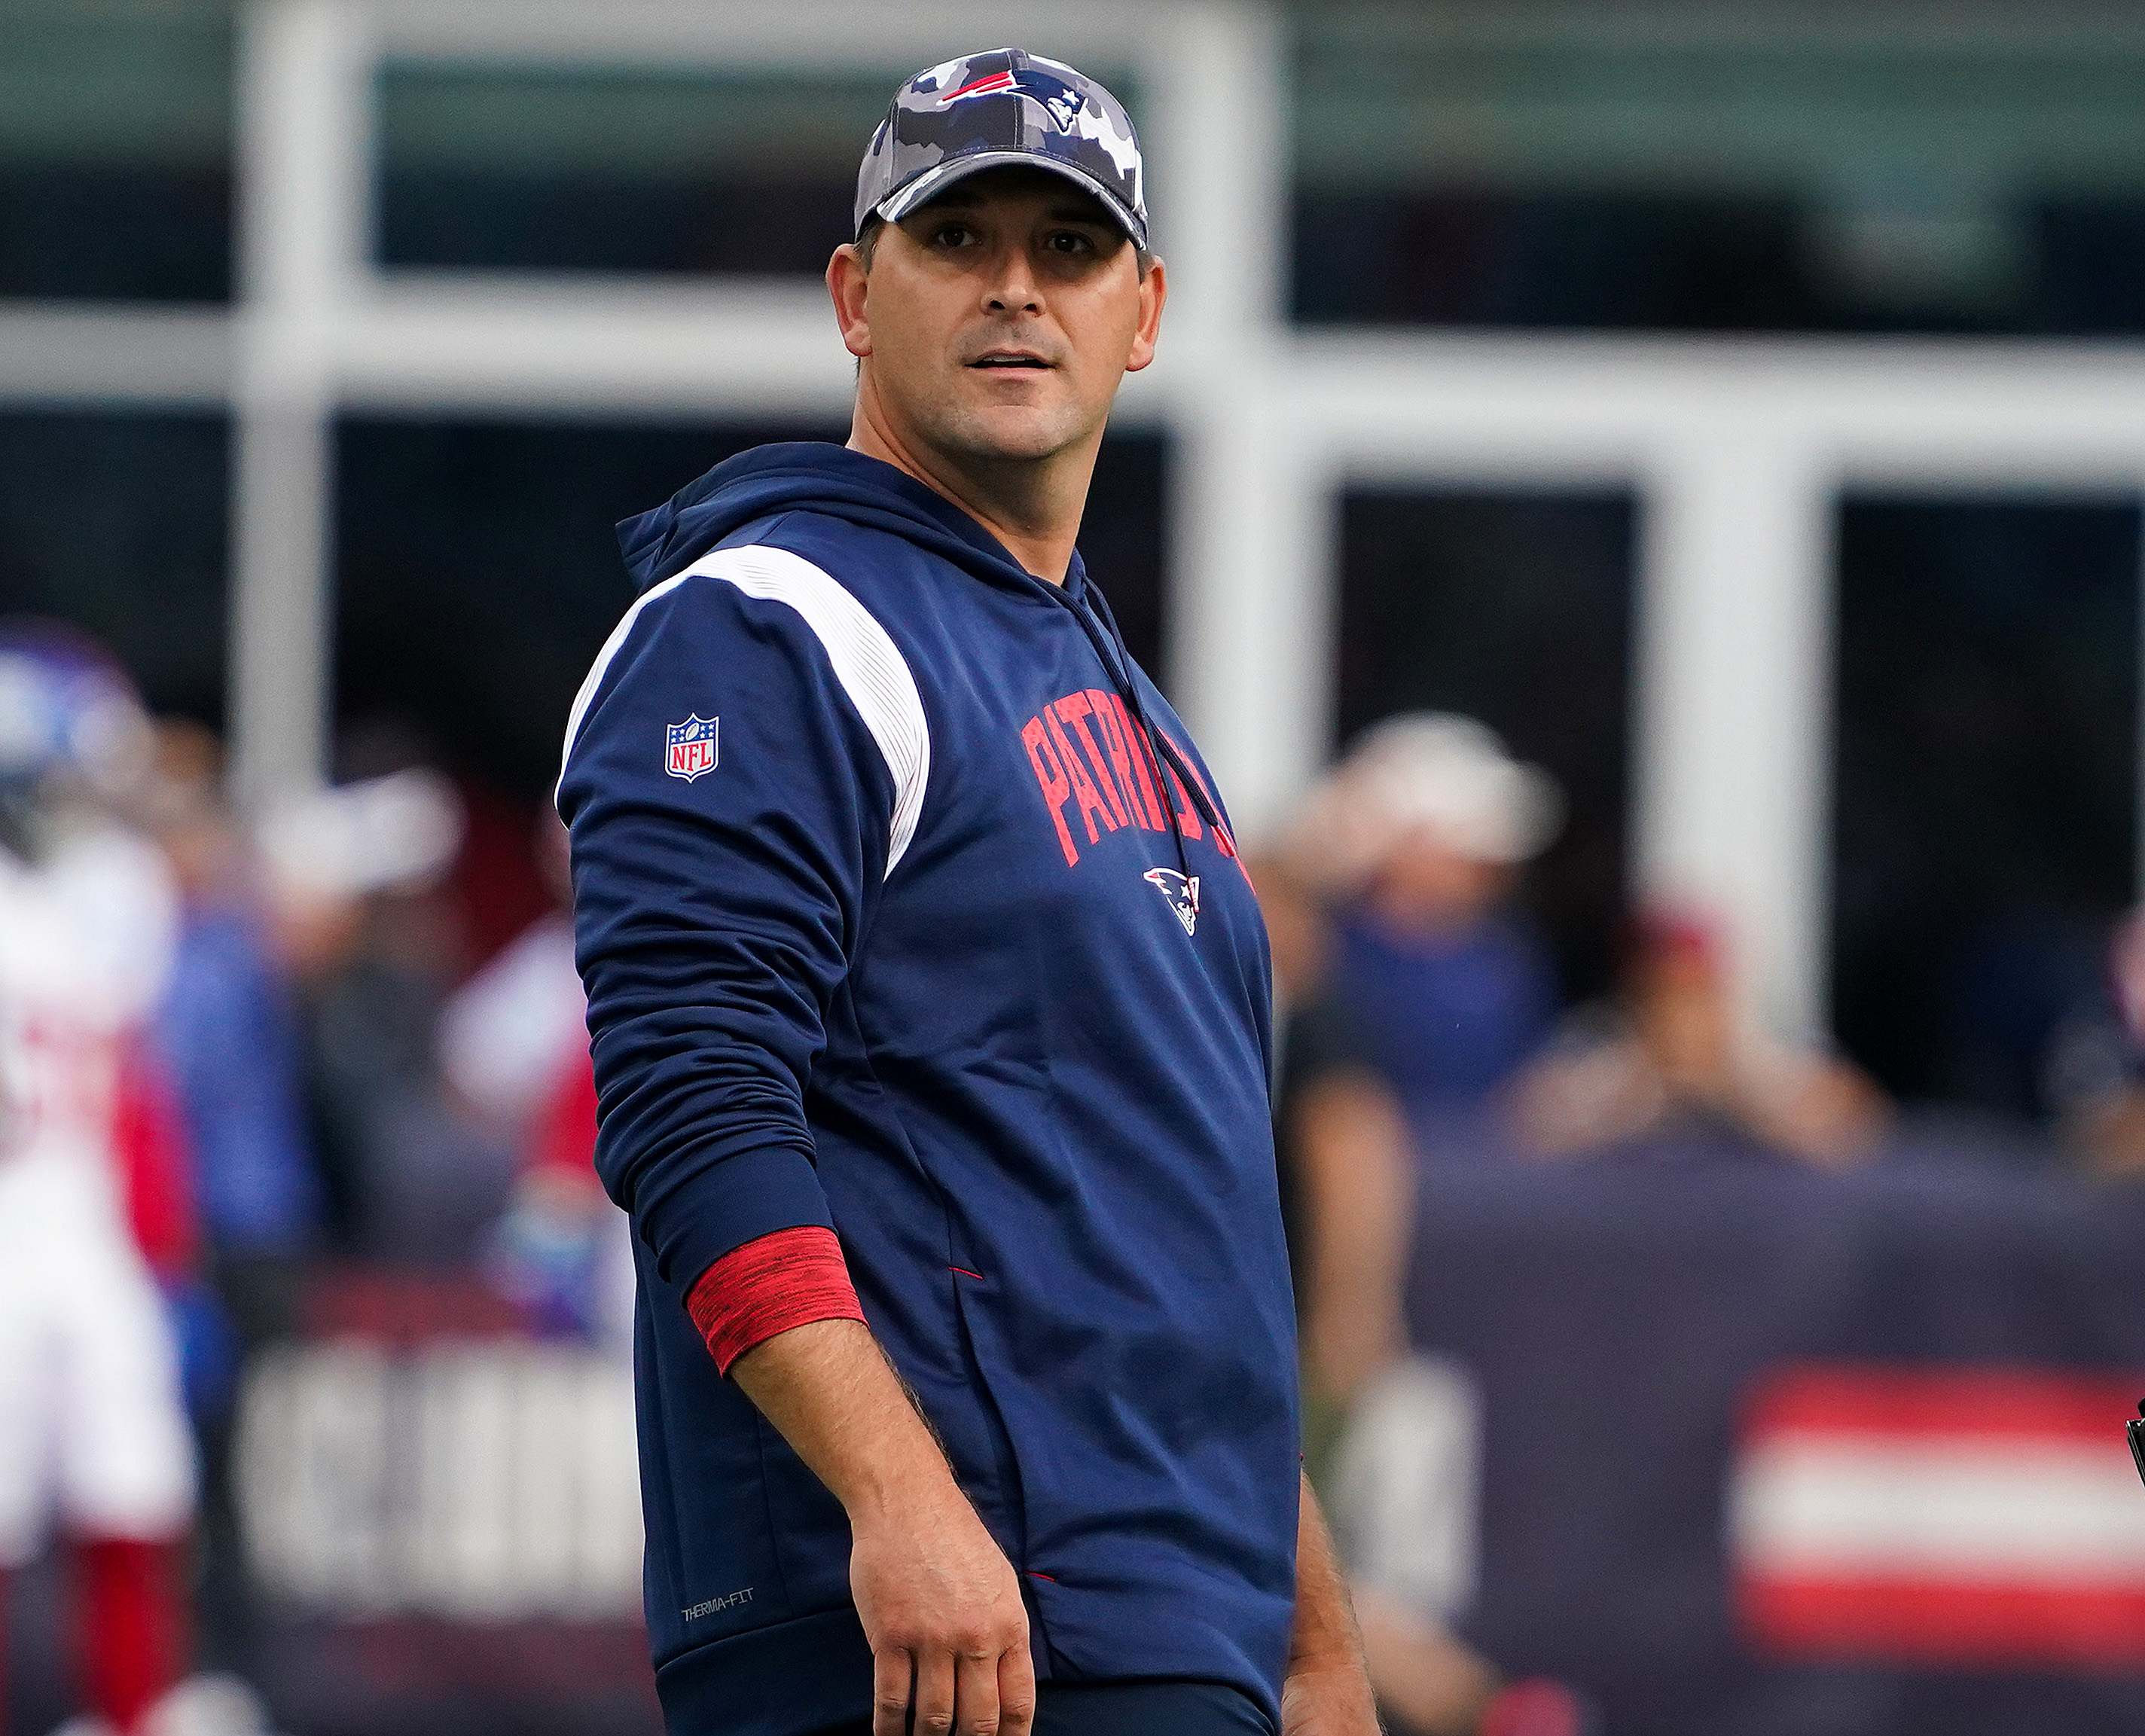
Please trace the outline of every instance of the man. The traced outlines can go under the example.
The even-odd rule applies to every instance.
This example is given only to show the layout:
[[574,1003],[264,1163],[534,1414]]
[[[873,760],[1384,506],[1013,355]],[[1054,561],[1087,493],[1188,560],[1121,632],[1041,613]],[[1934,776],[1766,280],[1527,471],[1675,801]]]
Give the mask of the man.
[[1495,734],[1474,719],[1425,711],[1391,716],[1366,731],[1304,806],[1293,853],[1306,875],[1321,878],[1337,905],[1329,1002],[1343,1014],[1358,1058],[1393,1092],[1406,1115],[1417,1161],[1431,1164],[1476,1158],[1501,1146],[1493,1126],[1497,1095],[1547,1037],[1559,1005],[1555,970],[1542,939],[1510,903],[1521,866],[1551,842],[1561,820],[1562,798],[1546,773],[1515,760]]
[[1299,1490],[1294,1337],[1267,1112],[1268,963],[1265,933],[1210,779],[1160,694],[1132,664],[1072,546],[1108,408],[1123,373],[1152,359],[1167,285],[1148,244],[1137,142],[1116,99],[1071,68],[1003,49],[922,72],[898,92],[862,166],[854,243],[836,251],[827,277],[858,384],[849,446],[770,446],[732,460],[620,532],[644,593],[603,650],[574,708],[562,778],[601,1117],[598,1167],[635,1223],[649,1619],[668,1721],[678,1734],[1083,1732],[1370,1736],[1376,1724],[1322,1520]]

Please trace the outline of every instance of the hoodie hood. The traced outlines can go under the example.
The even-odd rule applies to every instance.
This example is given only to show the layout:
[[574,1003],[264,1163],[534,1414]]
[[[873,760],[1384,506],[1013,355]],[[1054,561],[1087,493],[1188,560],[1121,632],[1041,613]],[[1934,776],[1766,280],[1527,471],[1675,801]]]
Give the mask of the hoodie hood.
[[[721,463],[660,506],[621,522],[616,529],[625,563],[639,591],[676,575],[743,527],[791,510],[809,510],[903,537],[986,582],[1048,602],[1044,581],[1028,573],[997,539],[956,505],[890,464],[829,442],[788,442],[756,447]],[[1076,552],[1064,587],[1076,597],[1086,590],[1083,569]]]

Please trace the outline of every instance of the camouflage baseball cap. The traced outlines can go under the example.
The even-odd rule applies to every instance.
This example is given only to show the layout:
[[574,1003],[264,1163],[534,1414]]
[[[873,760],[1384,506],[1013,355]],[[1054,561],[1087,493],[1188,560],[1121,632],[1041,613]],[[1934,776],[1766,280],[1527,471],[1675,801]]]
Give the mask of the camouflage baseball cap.
[[1068,66],[1012,47],[972,54],[921,72],[900,87],[872,140],[861,167],[854,211],[854,229],[859,236],[872,216],[894,222],[965,176],[993,167],[1021,164],[1054,172],[1096,195],[1138,247],[1149,245],[1142,159],[1132,126],[1122,106],[1099,83]]

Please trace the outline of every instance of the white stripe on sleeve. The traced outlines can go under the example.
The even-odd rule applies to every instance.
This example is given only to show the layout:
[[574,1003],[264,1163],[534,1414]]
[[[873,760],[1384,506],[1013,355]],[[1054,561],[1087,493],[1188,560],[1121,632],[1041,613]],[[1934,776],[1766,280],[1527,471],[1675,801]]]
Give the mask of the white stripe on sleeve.
[[929,772],[930,742],[923,708],[911,671],[886,630],[852,594],[820,568],[789,551],[764,545],[715,550],[638,598],[606,642],[575,700],[567,728],[564,758],[570,757],[587,711],[613,659],[626,641],[642,609],[685,580],[698,576],[726,580],[749,595],[793,608],[817,636],[848,699],[869,730],[886,763],[895,790],[886,872],[889,875],[914,837]]

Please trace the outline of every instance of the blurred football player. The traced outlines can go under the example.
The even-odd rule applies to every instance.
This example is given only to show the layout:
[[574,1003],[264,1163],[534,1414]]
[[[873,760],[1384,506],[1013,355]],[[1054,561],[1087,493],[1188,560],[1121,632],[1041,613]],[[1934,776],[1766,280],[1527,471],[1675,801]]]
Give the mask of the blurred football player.
[[113,818],[109,801],[137,769],[147,746],[147,724],[124,677],[97,649],[58,629],[0,624],[0,1582],[37,1552],[55,1523],[75,1555],[82,1685],[95,1715],[119,1736],[132,1736],[177,1676],[185,1624],[176,1559],[193,1506],[194,1470],[174,1342],[140,1236],[175,1256],[188,1234],[182,1161],[172,1161],[177,1121],[142,1070],[140,1042],[168,969],[175,897],[162,858]]

